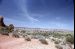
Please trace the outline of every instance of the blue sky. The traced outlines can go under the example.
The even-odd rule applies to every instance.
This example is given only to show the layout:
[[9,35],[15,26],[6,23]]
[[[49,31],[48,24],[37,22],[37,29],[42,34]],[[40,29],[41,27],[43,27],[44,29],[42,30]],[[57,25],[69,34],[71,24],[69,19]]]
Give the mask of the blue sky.
[[60,29],[66,29],[73,30],[74,28],[74,5],[73,0],[0,0],[0,15],[5,17],[5,19],[4,20],[7,25],[11,24],[11,23],[15,25],[13,26],[20,27],[26,27],[41,28],[45,28]]

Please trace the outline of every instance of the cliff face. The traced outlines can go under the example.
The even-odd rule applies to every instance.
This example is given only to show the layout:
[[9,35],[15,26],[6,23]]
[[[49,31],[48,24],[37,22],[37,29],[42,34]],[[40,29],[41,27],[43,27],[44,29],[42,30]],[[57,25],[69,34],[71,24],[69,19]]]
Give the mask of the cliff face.
[[2,27],[6,27],[6,26],[3,21],[4,20],[3,16],[0,16],[0,29]]

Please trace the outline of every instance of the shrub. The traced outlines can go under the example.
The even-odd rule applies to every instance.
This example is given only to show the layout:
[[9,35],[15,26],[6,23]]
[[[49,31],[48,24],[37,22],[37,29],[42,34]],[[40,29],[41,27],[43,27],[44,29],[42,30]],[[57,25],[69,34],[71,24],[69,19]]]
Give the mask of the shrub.
[[65,35],[62,35],[64,34],[59,33],[54,33],[52,34],[54,38],[60,38]]
[[44,36],[40,35],[34,35],[33,38],[35,39],[46,38]]
[[66,42],[64,41],[62,41],[61,45],[66,45]]
[[55,41],[54,37],[52,40],[53,41]]
[[69,33],[66,37],[66,42],[68,42],[72,44],[74,44],[74,36],[73,35],[69,35]]
[[0,27],[0,34],[5,35],[9,35],[10,32],[14,31],[14,27],[13,24],[9,24],[11,25],[4,27]]
[[53,43],[58,44],[61,42],[59,41],[58,40]]
[[63,47],[58,44],[57,43],[55,47],[58,49],[63,49]]
[[0,34],[5,35],[9,35],[7,26],[5,29],[5,27],[1,27],[3,28],[0,28]]
[[24,30],[22,30],[21,33],[26,33],[26,31]]
[[26,41],[31,41],[31,38],[27,36],[25,38]]
[[48,41],[47,43],[46,39],[39,39],[39,41],[43,44],[44,44],[48,45]]
[[19,38],[21,36],[17,33],[13,33],[12,36],[13,37]]
[[11,23],[8,27],[8,31],[10,32],[14,31],[14,25],[12,24]]

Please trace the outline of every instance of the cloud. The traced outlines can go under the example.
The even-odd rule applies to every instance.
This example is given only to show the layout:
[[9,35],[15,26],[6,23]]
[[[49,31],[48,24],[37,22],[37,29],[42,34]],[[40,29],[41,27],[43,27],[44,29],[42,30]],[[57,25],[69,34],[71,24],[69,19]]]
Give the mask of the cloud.
[[26,4],[26,0],[18,0],[18,4],[17,4],[19,9],[21,10],[22,14],[22,16],[26,18],[31,22],[39,22],[39,20],[35,18],[28,13],[27,5]]
[[28,18],[32,23],[35,22],[39,22],[39,20],[32,17],[27,16],[29,17]]

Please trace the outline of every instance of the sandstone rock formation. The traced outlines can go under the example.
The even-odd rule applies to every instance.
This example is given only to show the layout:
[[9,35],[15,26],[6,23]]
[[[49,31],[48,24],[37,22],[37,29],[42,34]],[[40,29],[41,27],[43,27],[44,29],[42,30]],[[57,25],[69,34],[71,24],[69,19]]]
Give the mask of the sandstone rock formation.
[[9,35],[10,32],[14,31],[14,27],[13,24],[8,25],[10,26],[5,25],[3,20],[4,20],[3,16],[0,16],[0,34],[5,35]]
[[6,26],[3,21],[4,20],[3,16],[0,16],[0,29],[2,27],[6,27]]

